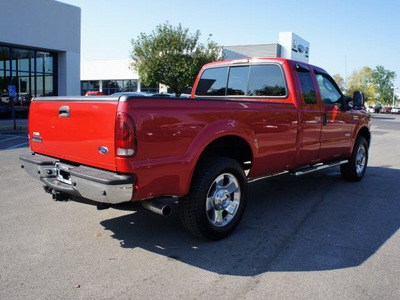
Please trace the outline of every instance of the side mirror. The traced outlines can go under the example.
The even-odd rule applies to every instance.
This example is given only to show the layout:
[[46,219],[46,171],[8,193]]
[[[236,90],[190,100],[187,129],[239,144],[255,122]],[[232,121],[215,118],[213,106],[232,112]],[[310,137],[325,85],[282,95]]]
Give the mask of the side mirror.
[[353,95],[353,108],[356,110],[361,110],[363,108],[364,104],[364,94],[360,91],[355,91]]
[[353,100],[353,98],[343,95],[343,109],[346,110],[352,109],[353,107],[351,103]]

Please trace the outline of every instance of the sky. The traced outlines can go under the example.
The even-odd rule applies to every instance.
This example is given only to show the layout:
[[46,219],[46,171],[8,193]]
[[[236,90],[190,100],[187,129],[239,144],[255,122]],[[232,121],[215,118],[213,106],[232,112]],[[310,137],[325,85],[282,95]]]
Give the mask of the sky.
[[203,43],[211,33],[211,39],[222,46],[278,43],[280,32],[293,32],[310,43],[310,63],[322,67],[332,75],[339,74],[344,78],[348,77],[355,71],[359,71],[365,66],[373,68],[379,65],[398,74],[394,84],[399,88],[396,92],[400,92],[400,0],[394,0],[338,0],[334,1],[316,0],[273,0],[203,0],[199,1],[183,0],[112,0],[61,0],[61,2],[81,7],[81,61],[128,59],[131,48],[131,39],[136,39],[141,32],[149,34],[160,24],[168,22],[175,27],[179,24],[193,32],[200,30]]

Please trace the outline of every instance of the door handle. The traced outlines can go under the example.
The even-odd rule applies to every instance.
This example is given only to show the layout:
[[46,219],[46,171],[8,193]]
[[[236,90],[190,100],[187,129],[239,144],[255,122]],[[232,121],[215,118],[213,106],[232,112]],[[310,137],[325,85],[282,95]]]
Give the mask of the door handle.
[[58,112],[59,116],[60,117],[69,118],[70,116],[70,110],[69,106],[63,106],[61,107],[60,108]]
[[325,113],[323,113],[323,126],[326,126],[327,124],[327,114]]

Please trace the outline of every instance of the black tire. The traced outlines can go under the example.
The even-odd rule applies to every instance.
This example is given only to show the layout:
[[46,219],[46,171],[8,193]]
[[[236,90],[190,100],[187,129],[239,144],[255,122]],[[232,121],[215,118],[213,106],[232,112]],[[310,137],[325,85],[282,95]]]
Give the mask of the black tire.
[[368,160],[368,152],[369,146],[367,140],[363,137],[359,136],[356,140],[353,151],[348,163],[341,165],[341,171],[342,177],[346,180],[355,182],[360,181],[363,177],[366,171]]
[[247,180],[241,165],[236,161],[232,159],[224,157],[212,157],[199,163],[194,174],[189,194],[184,197],[180,200],[180,216],[183,225],[188,232],[198,237],[213,240],[220,240],[232,233],[239,223],[244,212],[246,204]]

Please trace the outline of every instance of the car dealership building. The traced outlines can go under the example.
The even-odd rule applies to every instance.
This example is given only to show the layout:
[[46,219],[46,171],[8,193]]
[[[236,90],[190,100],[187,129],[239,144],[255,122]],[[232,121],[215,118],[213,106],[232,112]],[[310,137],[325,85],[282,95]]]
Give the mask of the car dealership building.
[[[81,9],[77,7],[56,1],[50,0],[13,0],[0,2],[0,11],[2,12],[0,20],[0,90],[1,94],[0,109],[0,120],[11,118],[13,109],[17,118],[27,116],[30,99],[37,96],[68,95],[80,95],[80,44],[81,22]],[[9,86],[16,92],[16,96],[10,99],[9,94]]]

